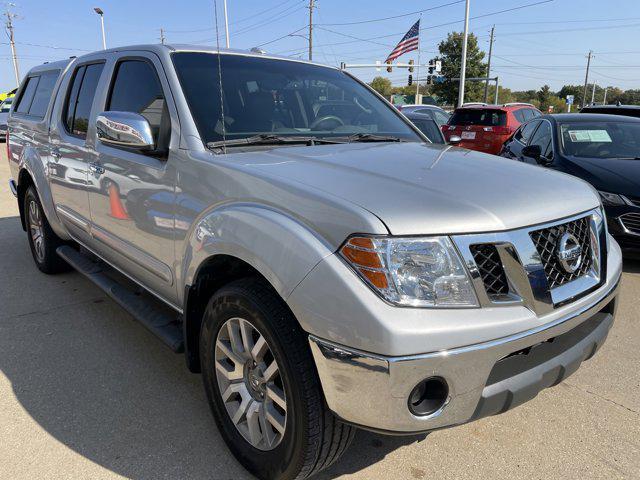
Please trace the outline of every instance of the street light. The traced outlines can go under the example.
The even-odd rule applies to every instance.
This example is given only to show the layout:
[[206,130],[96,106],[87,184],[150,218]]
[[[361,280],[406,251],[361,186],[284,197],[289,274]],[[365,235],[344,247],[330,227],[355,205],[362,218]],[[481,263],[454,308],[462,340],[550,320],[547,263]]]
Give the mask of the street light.
[[98,7],[94,7],[94,11],[100,16],[101,23],[102,37],[103,49],[106,50],[106,41],[104,23],[104,16],[103,18],[104,13],[102,9]]

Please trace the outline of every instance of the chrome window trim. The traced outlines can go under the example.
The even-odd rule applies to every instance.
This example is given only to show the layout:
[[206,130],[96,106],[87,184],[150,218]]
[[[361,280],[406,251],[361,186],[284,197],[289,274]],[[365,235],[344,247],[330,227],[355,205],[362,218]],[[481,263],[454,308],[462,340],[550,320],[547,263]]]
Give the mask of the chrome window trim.
[[[481,307],[495,307],[521,305],[527,307],[539,316],[549,313],[557,307],[579,296],[600,285],[602,277],[601,259],[602,251],[601,239],[605,228],[604,218],[599,207],[570,217],[509,231],[477,234],[453,235],[452,239],[458,250],[469,273]],[[592,267],[586,275],[556,288],[550,289],[540,256],[530,235],[533,231],[552,227],[580,219],[590,217],[590,225],[592,257]],[[470,248],[473,244],[493,244],[498,251],[509,285],[510,293],[502,298],[492,299],[487,295],[483,281]]]

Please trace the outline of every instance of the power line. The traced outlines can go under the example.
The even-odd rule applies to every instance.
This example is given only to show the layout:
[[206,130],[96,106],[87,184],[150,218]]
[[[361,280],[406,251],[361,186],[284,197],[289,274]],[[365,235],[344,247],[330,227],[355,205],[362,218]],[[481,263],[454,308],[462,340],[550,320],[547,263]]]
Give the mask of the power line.
[[387,17],[352,22],[334,23],[323,23],[317,25],[328,26],[337,26],[354,25],[370,23],[378,22],[393,19],[401,18],[418,14],[450,6],[464,2],[466,0],[456,0],[448,3],[425,9]]
[[250,19],[254,18],[263,14],[272,12],[276,9],[285,4],[290,2],[292,0],[286,0],[284,1],[279,3],[269,8],[248,16],[235,21],[230,23],[230,25],[235,25],[246,21]]
[[257,47],[261,47],[270,44],[288,37],[307,28],[307,25],[306,25],[302,27],[289,33],[266,42],[265,42],[255,46]]
[[260,21],[242,28],[234,32],[233,31],[234,36],[240,35],[254,30],[262,27],[266,25],[271,25],[273,20],[279,20],[287,17],[299,11],[304,9],[305,7],[301,5],[305,1],[302,0],[276,13],[275,14]]
[[[542,1],[535,2],[488,13],[470,17],[469,20],[473,20],[517,10],[548,3],[555,1],[553,0],[540,0]],[[369,38],[360,38],[351,36],[357,40],[355,40],[319,45],[317,46],[327,46],[342,45],[351,43],[364,42],[377,43],[376,40],[393,37],[403,34],[407,32],[397,32],[390,34]],[[442,24],[427,26],[420,29],[421,32],[444,26],[462,23],[464,22],[459,20],[457,21],[447,22]],[[347,35],[324,28],[326,30],[340,35],[347,36]],[[392,45],[384,45],[388,47]]]

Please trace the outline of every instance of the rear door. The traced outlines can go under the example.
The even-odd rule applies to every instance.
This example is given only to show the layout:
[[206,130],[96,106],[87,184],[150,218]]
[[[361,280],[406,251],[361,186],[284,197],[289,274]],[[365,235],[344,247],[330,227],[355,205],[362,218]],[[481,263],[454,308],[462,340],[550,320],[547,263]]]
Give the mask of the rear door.
[[[97,156],[97,168],[89,174],[97,188],[91,189],[89,196],[92,219],[92,233],[98,253],[119,269],[137,280],[154,293],[169,303],[174,303],[177,297],[173,274],[174,259],[176,160],[171,157],[170,143],[178,144],[178,117],[162,65],[155,54],[136,50],[118,58],[109,67],[111,77],[99,101],[99,111],[117,111],[138,113],[148,120],[154,137],[155,149],[149,153],[103,143],[97,139],[95,128],[92,128],[92,140]],[[175,133],[172,139],[172,127]]]
[[71,75],[61,84],[59,96],[52,118],[50,136],[50,148],[51,152],[48,167],[51,190],[58,216],[75,238],[84,243],[90,243],[90,215],[88,191],[96,186],[91,182],[88,171],[90,165],[95,159],[95,155],[87,145],[87,133],[95,96],[105,64],[105,58],[98,58],[73,67]]

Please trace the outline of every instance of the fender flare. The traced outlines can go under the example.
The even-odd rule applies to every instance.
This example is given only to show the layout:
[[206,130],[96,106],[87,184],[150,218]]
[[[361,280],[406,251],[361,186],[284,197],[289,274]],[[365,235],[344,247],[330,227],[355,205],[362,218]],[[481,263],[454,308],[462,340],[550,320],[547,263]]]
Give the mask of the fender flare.
[[[21,199],[25,189],[25,175],[29,176],[35,187],[45,215],[54,232],[61,238],[67,240],[71,238],[58,218],[50,187],[46,170],[47,166],[46,161],[39,154],[36,149],[30,146],[25,146],[20,157],[18,164],[18,171],[19,171],[17,188],[18,192],[18,198]],[[19,202],[20,215],[23,228],[25,228],[25,222],[23,209],[23,205]]]
[[194,225],[182,256],[181,276],[183,285],[190,286],[197,277],[199,267],[210,258],[219,255],[226,255],[238,258],[250,265],[263,275],[284,300],[321,259],[334,253],[335,248],[318,236],[307,226],[282,212],[258,204],[231,204],[215,209],[204,214]]
[[[207,212],[194,224],[182,256],[181,268],[183,289],[181,302],[183,306],[183,330],[185,342],[185,358],[190,371],[199,373],[199,335],[204,305],[215,290],[196,293],[200,290],[198,281],[202,266],[214,264],[217,259],[231,257],[247,265],[264,277],[285,302],[295,288],[317,264],[334,252],[334,248],[316,235],[307,226],[283,213],[260,205],[248,204],[231,204]],[[231,278],[223,278],[220,285]]]

